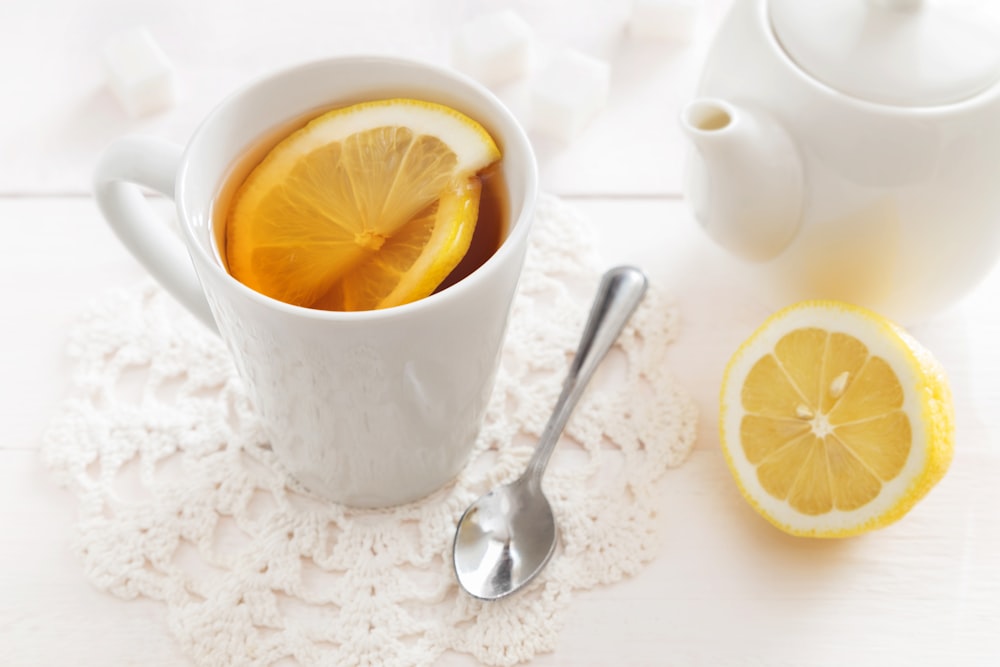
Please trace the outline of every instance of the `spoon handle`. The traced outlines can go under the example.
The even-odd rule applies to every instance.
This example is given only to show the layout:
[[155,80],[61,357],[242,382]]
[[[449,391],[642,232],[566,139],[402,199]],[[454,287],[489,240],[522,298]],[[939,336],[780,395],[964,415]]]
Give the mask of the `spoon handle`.
[[538,483],[559,438],[573,410],[596,369],[617,339],[625,325],[643,298],[647,285],[647,279],[641,270],[630,266],[621,266],[609,270],[603,276],[573,361],[563,384],[562,390],[552,414],[540,438],[539,443],[523,476]]

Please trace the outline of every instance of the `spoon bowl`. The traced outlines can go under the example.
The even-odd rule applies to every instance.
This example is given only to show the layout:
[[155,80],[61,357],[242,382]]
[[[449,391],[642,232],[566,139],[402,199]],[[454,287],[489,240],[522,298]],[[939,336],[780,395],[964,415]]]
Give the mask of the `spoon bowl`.
[[464,589],[483,599],[499,599],[517,590],[516,582],[528,582],[540,572],[554,552],[557,541],[556,523],[550,504],[538,485],[524,476],[513,482],[496,488],[481,497],[466,510],[459,522],[454,545],[456,574]]
[[540,486],[546,465],[568,419],[599,363],[604,358],[642,298],[648,282],[640,270],[630,267],[616,267],[604,275],[574,359],[563,385],[561,394],[524,473],[517,480],[492,490],[475,501],[463,514],[458,523],[453,546],[453,565],[461,587],[475,597],[486,600],[500,599],[520,589],[537,576],[551,558],[557,542],[557,527],[552,509]]

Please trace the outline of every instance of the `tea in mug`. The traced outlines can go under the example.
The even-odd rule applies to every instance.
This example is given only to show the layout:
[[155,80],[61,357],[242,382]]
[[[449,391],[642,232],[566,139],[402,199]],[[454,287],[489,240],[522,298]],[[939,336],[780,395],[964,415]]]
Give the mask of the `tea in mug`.
[[445,288],[468,276],[496,251],[505,236],[508,209],[500,150],[488,132],[472,119],[444,105],[408,99],[389,99],[364,102],[324,112],[296,129],[290,128],[253,146],[231,172],[219,195],[213,215],[221,257],[231,275],[256,291],[294,305],[327,310],[369,310],[404,304]]

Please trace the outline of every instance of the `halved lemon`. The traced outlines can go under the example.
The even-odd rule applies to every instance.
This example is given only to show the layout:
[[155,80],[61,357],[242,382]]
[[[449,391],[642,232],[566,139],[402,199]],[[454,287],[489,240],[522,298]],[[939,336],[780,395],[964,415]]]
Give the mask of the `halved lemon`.
[[954,422],[951,394],[944,372],[934,358],[902,329],[877,314],[852,305],[828,301],[812,301],[795,304],[773,315],[740,347],[726,368],[720,400],[720,427],[723,452],[739,488],[751,505],[775,526],[796,536],[839,537],[858,534],[893,523],[907,513],[944,475],[953,456]]
[[248,176],[234,196],[226,220],[226,263],[231,274],[249,287],[268,296],[300,306],[338,310],[366,310],[400,305],[432,294],[467,252],[476,225],[481,185],[476,174],[501,158],[497,145],[481,124],[447,106],[413,99],[385,99],[336,109],[321,115],[277,144]]

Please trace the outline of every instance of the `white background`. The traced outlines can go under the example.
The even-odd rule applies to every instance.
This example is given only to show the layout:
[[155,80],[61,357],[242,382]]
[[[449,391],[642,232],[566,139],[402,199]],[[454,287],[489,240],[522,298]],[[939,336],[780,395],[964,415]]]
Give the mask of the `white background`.
[[[675,118],[692,93],[710,34],[729,2],[705,0],[692,44],[637,40],[624,30],[630,4],[608,0],[488,1],[205,0],[139,1],[8,0],[0,5],[0,230],[0,300],[5,310],[0,337],[0,665],[186,665],[167,629],[164,607],[146,600],[125,602],[90,587],[70,550],[75,501],[48,478],[37,455],[41,434],[69,390],[71,367],[64,351],[67,330],[87,300],[115,286],[137,282],[144,272],[111,237],[89,194],[90,172],[103,145],[120,134],[142,132],[184,142],[206,111],[240,84],[278,67],[335,53],[392,53],[448,64],[450,35],[469,17],[510,6],[536,31],[539,67],[556,49],[572,47],[605,59],[612,65],[611,101],[582,137],[567,146],[533,133],[545,191],[561,195],[596,223],[608,265],[626,261],[642,266],[656,284],[675,295],[684,324],[670,357],[672,368],[702,412],[696,448],[688,463],[667,475],[662,492],[663,553],[645,571],[621,584],[578,594],[555,654],[539,656],[532,665],[1000,665],[1000,311],[1000,270],[955,308],[911,330],[945,364],[955,396],[958,431],[955,461],[943,482],[901,522],[872,535],[832,543],[785,537],[756,516],[740,497],[721,458],[715,424],[722,371],[731,353],[770,311],[744,280],[744,270],[703,240],[680,194],[684,149]],[[175,108],[135,121],[125,115],[104,86],[98,51],[111,34],[139,24],[148,26],[177,67],[184,95]],[[529,126],[528,79],[495,90]],[[449,655],[446,664],[471,664],[468,658]]]

